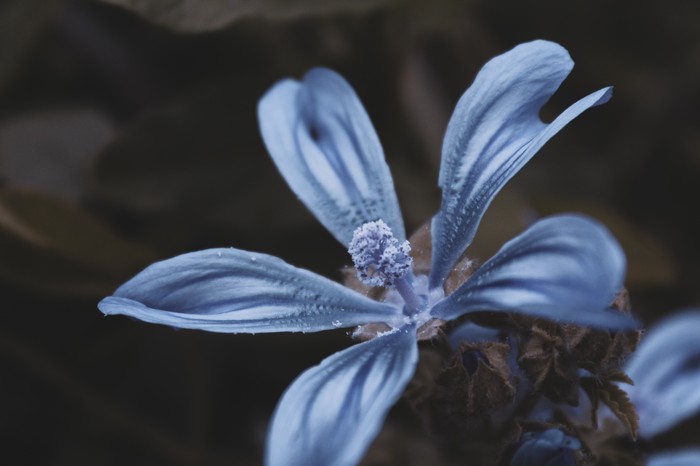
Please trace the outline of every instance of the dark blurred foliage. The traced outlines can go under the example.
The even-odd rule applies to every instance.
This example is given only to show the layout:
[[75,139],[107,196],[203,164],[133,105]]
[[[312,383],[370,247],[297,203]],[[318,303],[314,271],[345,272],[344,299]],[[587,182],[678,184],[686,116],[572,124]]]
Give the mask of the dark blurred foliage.
[[[289,191],[266,154],[257,130],[256,101],[273,82],[320,64],[338,70],[352,83],[368,109],[386,150],[409,231],[428,221],[438,205],[437,175],[442,134],[454,104],[486,60],[524,41],[544,37],[567,47],[578,66],[545,109],[545,119],[591,91],[612,83],[616,88],[612,103],[586,113],[553,139],[495,200],[470,253],[482,261],[536,216],[563,211],[584,211],[608,223],[629,255],[629,285],[634,312],[648,324],[674,309],[700,304],[700,223],[696,206],[700,191],[700,9],[698,2],[509,1],[443,0],[346,1],[278,0],[120,1],[141,13],[93,0],[2,0],[0,12],[0,274],[4,321],[0,331],[2,464],[179,465],[260,464],[266,423],[282,391],[298,373],[351,342],[342,331],[310,335],[224,335],[174,330],[119,318],[103,318],[95,307],[98,300],[151,261],[202,248],[227,245],[265,252],[336,279],[349,258]],[[463,464],[464,459],[447,457],[400,402],[363,464]],[[691,438],[699,423],[690,420],[681,430]],[[666,435],[660,445],[677,443],[679,436]]]

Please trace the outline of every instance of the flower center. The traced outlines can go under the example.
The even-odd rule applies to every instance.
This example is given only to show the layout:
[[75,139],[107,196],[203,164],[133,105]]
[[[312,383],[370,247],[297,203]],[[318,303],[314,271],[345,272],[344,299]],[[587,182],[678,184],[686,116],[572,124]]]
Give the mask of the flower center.
[[413,317],[425,309],[425,299],[417,296],[411,283],[413,259],[410,255],[410,245],[408,241],[400,243],[394,236],[389,226],[382,219],[373,222],[369,222],[356,229],[351,240],[348,251],[351,255],[356,269],[358,279],[365,284],[372,286],[390,286],[398,292],[404,301],[403,312],[405,316]]
[[413,260],[410,254],[411,249],[408,240],[401,243],[395,238],[390,227],[382,219],[373,222],[369,222],[356,229],[350,242],[348,251],[351,255],[360,281],[371,286],[381,286],[394,285],[408,273],[412,266]]

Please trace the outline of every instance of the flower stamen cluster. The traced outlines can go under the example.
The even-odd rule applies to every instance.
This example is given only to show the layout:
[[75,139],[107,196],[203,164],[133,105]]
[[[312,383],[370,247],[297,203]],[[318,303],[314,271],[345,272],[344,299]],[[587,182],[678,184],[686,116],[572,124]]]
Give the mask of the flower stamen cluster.
[[381,286],[392,285],[405,276],[412,267],[413,259],[410,255],[411,248],[408,240],[401,243],[395,238],[390,227],[382,220],[366,223],[355,230],[348,251],[352,257],[353,262],[357,271],[357,277],[361,282],[371,286]]

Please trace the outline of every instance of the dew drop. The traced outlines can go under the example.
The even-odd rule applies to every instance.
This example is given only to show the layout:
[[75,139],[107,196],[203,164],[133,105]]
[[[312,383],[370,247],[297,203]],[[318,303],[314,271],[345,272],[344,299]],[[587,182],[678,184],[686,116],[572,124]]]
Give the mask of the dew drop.
[[217,256],[220,257],[222,256],[222,253],[221,252],[217,252]]
[[256,262],[257,258],[256,260],[256,257],[251,256],[253,257],[250,258],[251,262]]
[[332,323],[332,325],[336,328],[338,328],[342,326],[342,323],[338,320],[334,320]]

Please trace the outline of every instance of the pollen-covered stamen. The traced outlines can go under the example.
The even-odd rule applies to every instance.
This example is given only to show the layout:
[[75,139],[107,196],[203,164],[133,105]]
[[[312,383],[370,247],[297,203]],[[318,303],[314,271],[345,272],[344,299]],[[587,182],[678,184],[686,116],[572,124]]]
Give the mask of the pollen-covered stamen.
[[410,254],[410,245],[408,241],[401,243],[395,238],[389,226],[382,220],[369,222],[356,229],[347,251],[351,254],[357,273],[358,279],[369,286],[379,286],[392,285],[405,276],[412,267],[413,260]]

